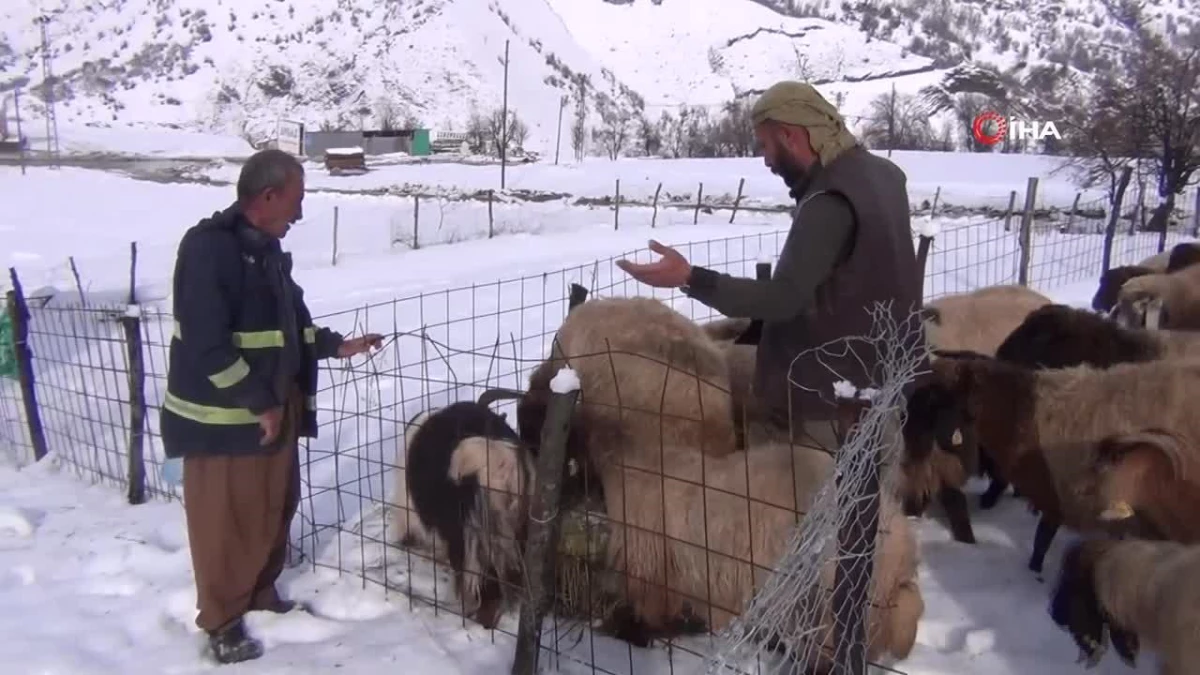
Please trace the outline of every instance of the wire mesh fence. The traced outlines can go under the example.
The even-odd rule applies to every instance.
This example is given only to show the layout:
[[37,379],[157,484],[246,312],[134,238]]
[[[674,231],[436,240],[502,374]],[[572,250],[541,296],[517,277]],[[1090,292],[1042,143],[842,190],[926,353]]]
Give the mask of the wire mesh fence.
[[[304,443],[304,499],[294,527],[294,562],[338,570],[441,611],[463,615],[463,603],[442,553],[398,545],[415,518],[398,487],[403,483],[406,424],[418,414],[456,401],[475,400],[492,388],[525,391],[530,372],[544,361],[570,307],[566,289],[577,283],[595,297],[652,296],[696,322],[714,319],[713,311],[676,291],[641,288],[614,264],[623,257],[647,261],[653,254],[643,249],[581,266],[432,293],[419,294],[323,316],[317,322],[346,334],[377,333],[388,335],[385,348],[367,358],[323,364],[317,402],[321,435]],[[11,378],[0,381],[0,439],[11,456],[29,461],[42,447],[80,476],[129,489],[137,481],[151,497],[179,498],[179,487],[161,477],[164,457],[158,433],[158,408],[165,393],[166,359],[174,324],[170,313],[151,307],[104,306],[56,297],[25,299],[27,344],[32,354],[32,382]],[[1098,278],[1109,246],[1111,265],[1131,264],[1192,237],[1182,225],[1164,234],[1134,232],[1110,218],[1105,204],[1094,202],[1063,212],[938,219],[926,265],[926,299],[989,285],[1024,282],[1040,290]],[[597,607],[613,600],[593,597],[593,569],[598,559],[628,578],[630,570],[593,550],[614,550],[619,528],[637,529],[636,518],[612,524],[611,506],[593,498],[565,516],[558,569],[567,580],[556,582],[554,615],[543,642],[565,672],[653,673],[672,669],[688,651],[699,668],[722,645],[736,644],[743,597],[735,595],[724,609],[732,626],[722,636],[673,638],[664,649],[634,650],[624,641],[598,635],[589,628]],[[757,264],[775,260],[787,234],[780,230],[750,236],[691,242],[678,247],[691,262],[738,276],[752,276]],[[701,537],[708,534],[705,503],[716,489],[704,481],[681,480],[673,503],[703,502],[685,513],[699,514]],[[674,511],[666,509],[667,489],[660,474],[657,487],[632,491],[659,495],[660,519],[641,528],[670,539]],[[801,649],[785,647],[771,655],[755,651],[749,672],[763,672],[766,657],[813,658]],[[32,434],[25,406],[32,400],[40,413],[43,441]],[[846,511],[822,491],[813,503],[835,515]],[[506,613],[493,630],[517,635],[516,617]],[[144,454],[137,458],[129,451],[134,432],[146,434]],[[765,564],[759,555],[747,555],[732,562],[748,569]],[[513,420],[517,403],[504,400],[495,409]],[[133,355],[128,347],[131,321],[142,343]],[[133,383],[140,379],[145,403],[131,404]],[[810,521],[827,536],[837,518]],[[710,546],[683,541],[700,549],[706,565],[714,554]],[[588,609],[584,616],[569,616],[581,603]],[[790,527],[773,540],[785,544]],[[463,617],[463,627],[481,628]],[[738,499],[752,501],[744,488]],[[736,668],[748,668],[742,655]]]

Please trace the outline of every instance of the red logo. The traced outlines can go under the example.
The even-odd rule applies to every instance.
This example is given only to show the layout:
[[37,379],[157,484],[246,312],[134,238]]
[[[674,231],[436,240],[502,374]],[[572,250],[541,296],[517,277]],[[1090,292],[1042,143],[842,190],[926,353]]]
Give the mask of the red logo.
[[1000,142],[1006,137],[1008,126],[1007,120],[997,112],[991,111],[985,111],[974,118],[972,125],[972,132],[975,140],[981,144],[990,146]]

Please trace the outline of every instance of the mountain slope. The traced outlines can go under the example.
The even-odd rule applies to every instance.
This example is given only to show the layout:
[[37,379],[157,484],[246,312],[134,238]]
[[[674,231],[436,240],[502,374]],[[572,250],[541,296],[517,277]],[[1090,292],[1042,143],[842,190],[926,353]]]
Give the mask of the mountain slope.
[[502,104],[505,40],[510,40],[509,105],[530,126],[529,149],[544,150],[554,146],[560,101],[577,77],[587,77],[593,97],[610,97],[638,116],[643,103],[719,103],[780,78],[797,76],[797,63],[819,64],[822,76],[833,80],[929,69],[930,60],[901,54],[900,47],[866,39],[856,30],[818,19],[791,19],[746,0],[645,0],[618,6],[599,0],[335,0],[287,0],[258,4],[225,0],[69,0],[38,3],[16,0],[0,6],[0,64],[6,89],[18,84],[32,88],[24,106],[36,105],[41,83],[40,38],[34,19],[42,10],[54,13],[49,29],[60,124],[161,124],[230,131],[256,138],[271,134],[279,117],[302,120],[311,127],[373,127],[385,122],[416,122],[439,129],[462,130],[473,111],[489,112]]

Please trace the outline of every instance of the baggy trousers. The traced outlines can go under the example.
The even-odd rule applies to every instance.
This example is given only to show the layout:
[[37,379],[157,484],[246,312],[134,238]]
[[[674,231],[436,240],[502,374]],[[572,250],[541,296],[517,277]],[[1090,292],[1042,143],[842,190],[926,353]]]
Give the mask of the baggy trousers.
[[183,472],[184,505],[197,595],[197,626],[208,632],[219,631],[231,625],[248,611],[269,609],[281,600],[274,585],[285,565],[290,525],[299,503],[300,477],[298,454],[298,433],[304,398],[296,388],[286,406],[280,432],[285,439],[279,448],[269,454],[251,455],[218,455],[185,457]]

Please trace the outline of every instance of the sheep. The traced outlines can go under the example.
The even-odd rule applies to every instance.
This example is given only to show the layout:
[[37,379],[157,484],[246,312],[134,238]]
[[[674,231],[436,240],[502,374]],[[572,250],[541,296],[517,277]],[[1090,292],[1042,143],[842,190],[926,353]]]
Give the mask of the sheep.
[[1016,284],[984,287],[970,292],[945,296],[926,303],[922,311],[927,342],[932,350],[960,350],[992,355],[1003,340],[1030,312],[1042,306],[1053,303],[1051,299],[1031,289]]
[[1132,669],[1143,643],[1158,655],[1160,675],[1181,675],[1194,672],[1200,657],[1200,644],[1196,637],[1200,623],[1197,616],[1200,604],[1200,548],[1176,542],[1096,538],[1075,543],[1066,552],[1057,584],[1052,596],[1049,612],[1055,624],[1068,630],[1081,651],[1080,659],[1090,669],[1101,661],[1107,648],[1106,632],[1120,658]]
[[1200,244],[1192,242],[1177,244],[1170,252],[1168,262],[1165,269],[1165,273],[1171,273],[1191,266],[1200,262]]
[[[706,457],[691,447],[671,446],[664,451],[678,472],[665,477],[612,460],[598,459],[611,523],[608,557],[610,567],[629,576],[626,599],[630,606],[630,624],[620,628],[617,636],[640,645],[677,632],[690,620],[700,619],[710,631],[719,632],[743,609],[786,550],[790,532],[832,472],[833,460],[828,453],[782,442],[771,442],[719,458]],[[890,492],[884,489],[880,509],[880,540],[874,561],[874,579],[868,612],[868,658],[877,659],[885,654],[906,659],[914,643],[924,604],[917,581],[918,554],[914,536]],[[822,571],[822,586],[832,587],[836,556],[829,555]],[[822,635],[824,653],[831,653],[831,635]],[[663,540],[664,516],[670,545]],[[747,495],[747,482],[754,492]],[[831,602],[825,593],[822,602]]]
[[655,298],[635,297],[597,299],[584,302],[571,311],[560,326],[552,347],[550,361],[555,365],[568,365],[578,373],[581,383],[580,402],[593,418],[610,422],[607,428],[641,441],[668,439],[674,443],[702,449],[715,457],[737,450],[733,397],[725,352],[697,324]]
[[1035,310],[1003,342],[995,354],[998,359],[1027,367],[1056,369],[1083,364],[1101,368],[1119,363],[1171,359],[1200,358],[1200,333],[1168,330],[1158,331],[1122,327],[1115,322],[1089,311],[1058,304],[1051,304]]
[[1168,273],[1146,275],[1129,280],[1120,288],[1116,308],[1117,319],[1125,326],[1130,327],[1144,325],[1151,328],[1170,328],[1180,330],[1200,330],[1200,265],[1193,265]]
[[[1188,439],[1200,439],[1200,419],[1190,411],[1195,383],[1200,381],[1200,361],[1158,361],[1116,364],[1104,370],[1082,365],[1057,370],[1032,370],[994,359],[956,358],[945,355],[932,363],[933,374],[918,389],[929,387],[942,390],[934,397],[942,407],[933,413],[957,415],[960,428],[971,428],[978,443],[989,447],[1002,475],[1020,488],[1025,496],[1046,507],[1039,522],[1029,569],[1040,573],[1045,554],[1064,516],[1058,496],[1044,489],[1049,479],[1057,480],[1056,486],[1071,482],[1070,466],[1086,466],[1087,457],[1065,457],[1070,452],[1083,453],[1107,436],[1150,428],[1168,429]],[[1023,484],[1033,485],[1040,494],[1027,493]],[[1049,478],[1036,479],[1038,472],[1051,473]]]
[[1154,268],[1138,265],[1130,265],[1111,268],[1101,274],[1097,290],[1091,301],[1091,307],[1098,312],[1111,313],[1116,305],[1119,291],[1127,281],[1134,278],[1158,273]]
[[713,340],[717,342],[734,341],[746,332],[750,327],[752,320],[744,318],[731,318],[723,317],[705,323],[699,324],[702,330]]
[[1149,533],[1146,538],[1167,539],[1189,544],[1200,544],[1200,525],[1195,516],[1200,510],[1200,483],[1197,479],[1197,449],[1179,435],[1166,430],[1149,428],[1136,433],[1109,437],[1100,443],[1093,462],[1078,480],[1075,489],[1080,501],[1096,505],[1100,519],[1112,523],[1131,523],[1131,529],[1136,528]]
[[[504,419],[486,406],[472,401],[460,401],[439,409],[421,412],[410,422],[405,435],[406,458],[404,476],[397,479],[396,494],[405,494],[402,502],[413,507],[417,522],[399,530],[402,545],[432,544],[443,551],[455,575],[455,589],[467,615],[489,629],[496,626],[503,610],[506,586],[520,585],[523,574],[523,546],[529,495],[534,474],[531,453]],[[393,521],[404,518],[404,514],[393,513]]]

